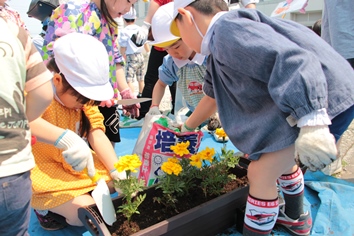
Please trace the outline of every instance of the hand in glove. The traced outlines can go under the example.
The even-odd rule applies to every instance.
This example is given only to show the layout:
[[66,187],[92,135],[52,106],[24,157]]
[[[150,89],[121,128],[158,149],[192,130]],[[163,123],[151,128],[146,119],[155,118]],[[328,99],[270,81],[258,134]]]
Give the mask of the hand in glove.
[[110,173],[110,174],[113,181],[114,186],[115,189],[118,194],[122,194],[123,193],[121,189],[117,188],[115,183],[114,183],[115,181],[119,181],[123,179],[126,179],[127,178],[126,173],[125,171],[121,172],[119,172],[116,170],[115,170]]
[[331,163],[336,159],[337,151],[335,140],[334,136],[330,132],[328,126],[324,125],[322,126],[305,126],[300,129],[299,135],[295,143],[295,157],[300,159],[300,162],[306,166],[312,171],[315,171],[323,168]]
[[152,105],[154,106],[151,106],[147,114],[152,115],[161,115],[161,113],[158,106],[156,105]]
[[140,28],[137,33],[136,40],[136,44],[141,45],[143,45],[146,41],[148,37],[149,30],[151,26],[151,24],[149,23],[144,21],[142,26]]
[[63,149],[62,155],[64,156],[66,162],[71,165],[74,170],[79,171],[83,170],[86,166],[89,176],[95,176],[95,171],[94,164],[92,155],[91,150],[85,141],[79,136],[71,130],[66,129],[56,141],[54,145],[58,148]]
[[[137,104],[131,105],[124,105],[123,108],[123,115],[127,116],[131,116],[133,118],[139,117],[140,113],[139,114],[140,105],[138,102]],[[133,93],[130,88],[128,88],[120,92],[122,99],[135,99],[137,98]]]
[[184,123],[181,127],[181,133],[188,132],[193,132],[196,130],[192,128],[191,128],[186,125],[186,123]]

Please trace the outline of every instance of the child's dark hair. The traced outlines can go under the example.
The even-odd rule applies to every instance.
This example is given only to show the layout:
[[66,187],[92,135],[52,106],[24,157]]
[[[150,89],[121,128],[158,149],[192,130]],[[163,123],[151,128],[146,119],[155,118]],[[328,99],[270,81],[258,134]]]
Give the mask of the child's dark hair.
[[[77,99],[76,101],[82,104],[95,105],[99,105],[101,101],[94,101],[90,99],[85,97],[76,91],[67,81],[64,75],[62,74],[61,73],[63,88],[63,92],[70,92],[71,95],[76,97]],[[91,129],[91,125],[88,119],[83,110],[81,110],[81,117],[82,117],[79,131],[81,137],[87,137],[90,129]],[[51,58],[47,65],[47,68],[51,71],[56,73],[60,73],[60,71],[55,61],[55,58]]]
[[123,20],[127,23],[131,23],[135,22],[135,19],[125,19]]
[[313,26],[312,29],[317,35],[321,36],[321,24],[322,20],[320,19],[316,21]]
[[117,23],[109,13],[108,9],[107,8],[107,4],[106,6],[105,0],[100,0],[101,10],[101,12],[104,17],[107,21],[109,25],[113,27],[117,27],[118,25]]
[[[227,4],[224,0],[196,0],[189,5],[201,13],[205,15],[214,15],[221,11],[227,11],[229,10]],[[182,18],[180,14],[178,14],[177,17],[178,20],[182,20],[180,19]]]

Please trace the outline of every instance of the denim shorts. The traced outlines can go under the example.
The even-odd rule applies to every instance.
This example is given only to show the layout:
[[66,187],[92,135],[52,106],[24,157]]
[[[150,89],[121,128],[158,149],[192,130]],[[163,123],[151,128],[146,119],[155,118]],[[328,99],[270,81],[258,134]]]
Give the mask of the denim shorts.
[[339,140],[341,136],[347,129],[353,120],[354,116],[354,105],[348,109],[341,113],[333,119],[332,120],[331,119],[332,123],[329,127],[330,131],[334,136],[337,142]]
[[30,177],[30,171],[6,177],[0,178],[0,236],[18,236],[29,235],[27,231],[29,226],[31,210],[31,205],[30,205],[32,193],[32,183]]

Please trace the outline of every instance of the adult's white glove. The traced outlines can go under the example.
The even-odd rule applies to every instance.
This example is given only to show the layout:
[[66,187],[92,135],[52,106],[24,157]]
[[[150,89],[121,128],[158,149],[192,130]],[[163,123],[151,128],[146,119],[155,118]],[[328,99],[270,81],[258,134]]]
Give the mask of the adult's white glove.
[[151,24],[147,22],[144,21],[142,26],[140,28],[137,33],[136,42],[136,44],[141,45],[143,45],[146,41],[148,37],[149,30],[151,26]]
[[92,153],[91,150],[87,144],[82,138],[72,131],[67,128],[60,136],[56,141],[54,145],[58,148],[63,149],[62,155],[63,155],[66,162],[71,165],[74,170],[79,171],[84,170],[87,166],[87,171],[89,176],[95,176],[95,171]]
[[[132,116],[130,117],[135,118],[139,117],[140,113],[139,108],[140,110],[140,103],[136,103],[138,104],[128,105],[123,105],[123,115],[128,116]],[[132,89],[128,88],[120,92],[122,99],[135,99],[137,98],[131,90]]]
[[336,159],[337,151],[335,140],[334,136],[331,134],[327,125],[322,125],[320,126],[305,126],[300,129],[299,135],[295,143],[295,157],[299,159],[302,164],[308,167],[311,171],[315,171],[323,168],[331,163]]
[[[123,180],[121,179],[125,179],[127,178],[126,173],[125,171],[121,172],[119,172],[116,170],[114,170],[114,171],[110,173],[111,177],[113,181],[113,182]],[[118,194],[122,194],[123,193],[121,189],[117,188],[115,182],[114,185],[115,190]]]
[[150,108],[147,114],[152,115],[161,115],[161,113],[158,106],[154,106],[150,107]]

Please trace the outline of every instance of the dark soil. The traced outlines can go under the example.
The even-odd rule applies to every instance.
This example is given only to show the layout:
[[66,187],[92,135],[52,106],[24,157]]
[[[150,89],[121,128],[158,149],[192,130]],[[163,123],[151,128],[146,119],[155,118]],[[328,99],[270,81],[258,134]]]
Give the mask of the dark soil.
[[[108,226],[109,231],[111,232],[113,236],[125,236],[133,234],[139,231],[164,220],[183,212],[217,197],[217,196],[210,197],[206,198],[200,189],[196,188],[193,192],[192,190],[189,195],[178,199],[177,208],[172,209],[164,207],[164,205],[154,202],[153,198],[161,196],[162,192],[159,190],[153,190],[153,194],[148,194],[147,192],[146,198],[143,203],[139,206],[139,210],[140,214],[136,214],[132,216],[130,223],[121,214],[117,214],[117,220],[112,226]],[[224,192],[226,193],[231,191],[239,187],[247,186],[248,182],[246,176],[232,181],[224,187]]]

